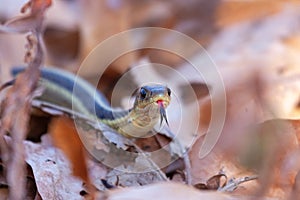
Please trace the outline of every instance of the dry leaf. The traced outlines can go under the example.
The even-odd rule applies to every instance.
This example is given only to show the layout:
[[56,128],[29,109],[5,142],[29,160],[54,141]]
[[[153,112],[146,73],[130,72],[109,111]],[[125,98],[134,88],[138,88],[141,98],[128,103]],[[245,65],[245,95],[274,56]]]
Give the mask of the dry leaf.
[[[13,29],[19,33],[27,32],[32,35],[27,36],[27,51],[25,54],[25,58],[28,62],[28,68],[16,78],[14,84],[7,93],[4,101],[1,106],[4,110],[1,110],[1,130],[0,128],[1,142],[2,158],[10,170],[7,171],[7,178],[10,188],[9,199],[19,199],[24,197],[24,191],[25,187],[23,179],[24,179],[24,170],[25,166],[24,157],[24,149],[23,140],[25,139],[28,127],[29,120],[30,104],[34,95],[33,92],[36,89],[39,77],[39,69],[43,61],[44,56],[42,46],[41,36],[43,17],[44,13],[51,3],[51,0],[49,0],[45,8],[44,3],[37,1],[31,1],[33,8],[32,6],[31,14],[37,14],[35,17],[36,24],[26,22],[28,19],[27,17],[31,18],[33,16],[25,16],[23,19],[19,18],[15,20],[8,21],[4,26],[1,26],[5,33],[9,28],[9,31]],[[11,142],[12,148],[9,148],[4,139],[4,135],[10,132],[13,141]],[[24,6],[28,7],[29,3]],[[18,22],[20,23],[18,27]]]
[[86,154],[85,149],[79,136],[73,121],[69,118],[62,116],[53,119],[49,126],[49,132],[53,139],[55,146],[61,149],[71,162],[72,166],[72,170],[74,175],[82,179],[85,183],[90,184],[90,180],[88,174],[86,160]]
[[57,149],[52,146],[46,144],[46,137],[43,137],[42,144],[35,144],[26,140],[25,144],[25,148],[26,160],[32,168],[35,179],[36,180],[37,188],[43,200],[44,199],[55,199],[59,198],[68,199],[78,197],[76,198],[81,198],[80,191],[84,190],[82,185],[82,181],[72,176],[72,172],[70,168],[70,165],[67,159],[61,151]]
[[5,32],[9,32],[26,33],[32,31],[37,31],[35,30],[41,31],[41,24],[43,20],[44,13],[48,7],[49,8],[51,5],[52,1],[50,0],[42,1],[44,0],[31,0],[26,4],[25,4],[21,10],[22,14],[23,13],[28,10],[30,10],[29,13],[22,16],[17,17],[8,21],[2,26],[0,26],[0,30]]

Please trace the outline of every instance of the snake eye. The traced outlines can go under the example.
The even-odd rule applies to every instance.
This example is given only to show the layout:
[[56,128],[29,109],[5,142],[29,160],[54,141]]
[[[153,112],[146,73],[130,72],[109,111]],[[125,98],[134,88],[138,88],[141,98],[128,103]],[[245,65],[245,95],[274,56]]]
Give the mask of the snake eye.
[[170,88],[167,88],[168,97],[169,96],[171,96],[171,92]]
[[140,91],[140,97],[143,99],[146,97],[147,93],[145,89],[143,88],[141,88]]

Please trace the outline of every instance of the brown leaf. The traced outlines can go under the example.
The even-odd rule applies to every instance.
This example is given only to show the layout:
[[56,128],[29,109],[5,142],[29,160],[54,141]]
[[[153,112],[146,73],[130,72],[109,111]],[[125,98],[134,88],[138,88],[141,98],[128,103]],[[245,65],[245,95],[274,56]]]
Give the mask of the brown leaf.
[[[215,189],[215,190],[219,188],[219,187],[223,187],[226,183],[227,182],[227,178],[225,174],[219,174],[217,175],[216,175],[212,177],[207,181],[207,185],[208,189]],[[225,181],[222,185],[221,183],[221,179],[224,178],[225,178]]]
[[53,118],[49,126],[49,132],[53,139],[55,145],[62,150],[69,159],[72,165],[73,173],[76,176],[81,178],[85,182],[89,184],[90,182],[86,162],[86,155],[84,147],[80,139],[73,121],[69,118],[62,116],[55,118]]
[[42,142],[37,144],[29,141],[24,141],[25,148],[26,162],[30,164],[34,176],[38,191],[42,198],[43,199],[56,199],[60,198],[64,199],[75,198],[80,198],[79,191],[83,190],[82,180],[78,178],[73,176],[70,168],[70,164],[67,159],[63,152],[53,146],[51,142],[52,141],[48,134],[42,137]]
[[[206,184],[200,183],[194,185],[195,188],[200,189],[212,190],[216,190],[224,186],[225,185],[226,185],[227,180],[227,176],[224,174],[218,174],[213,176],[207,180]],[[225,178],[225,181],[222,185],[221,183],[221,179],[224,178]]]

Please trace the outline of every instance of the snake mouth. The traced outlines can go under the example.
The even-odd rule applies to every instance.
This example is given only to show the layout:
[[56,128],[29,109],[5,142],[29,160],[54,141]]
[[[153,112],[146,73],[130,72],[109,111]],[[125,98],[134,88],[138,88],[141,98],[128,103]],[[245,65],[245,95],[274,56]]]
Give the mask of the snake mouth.
[[164,103],[165,101],[163,99],[159,99],[155,102],[160,106],[164,106],[165,108]]
[[156,102],[160,107],[162,105],[165,109],[169,104],[170,102],[168,98],[162,97],[160,97],[154,100],[154,102]]

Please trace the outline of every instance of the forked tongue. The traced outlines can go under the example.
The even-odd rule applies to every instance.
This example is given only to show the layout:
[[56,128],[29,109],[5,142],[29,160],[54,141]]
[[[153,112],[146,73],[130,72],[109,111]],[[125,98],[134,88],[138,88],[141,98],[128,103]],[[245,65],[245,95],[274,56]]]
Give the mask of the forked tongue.
[[163,102],[163,100],[158,100],[157,103],[159,105],[160,113],[160,117],[161,121],[160,122],[160,127],[162,124],[163,120],[165,120],[166,124],[169,126],[166,114],[166,112]]

